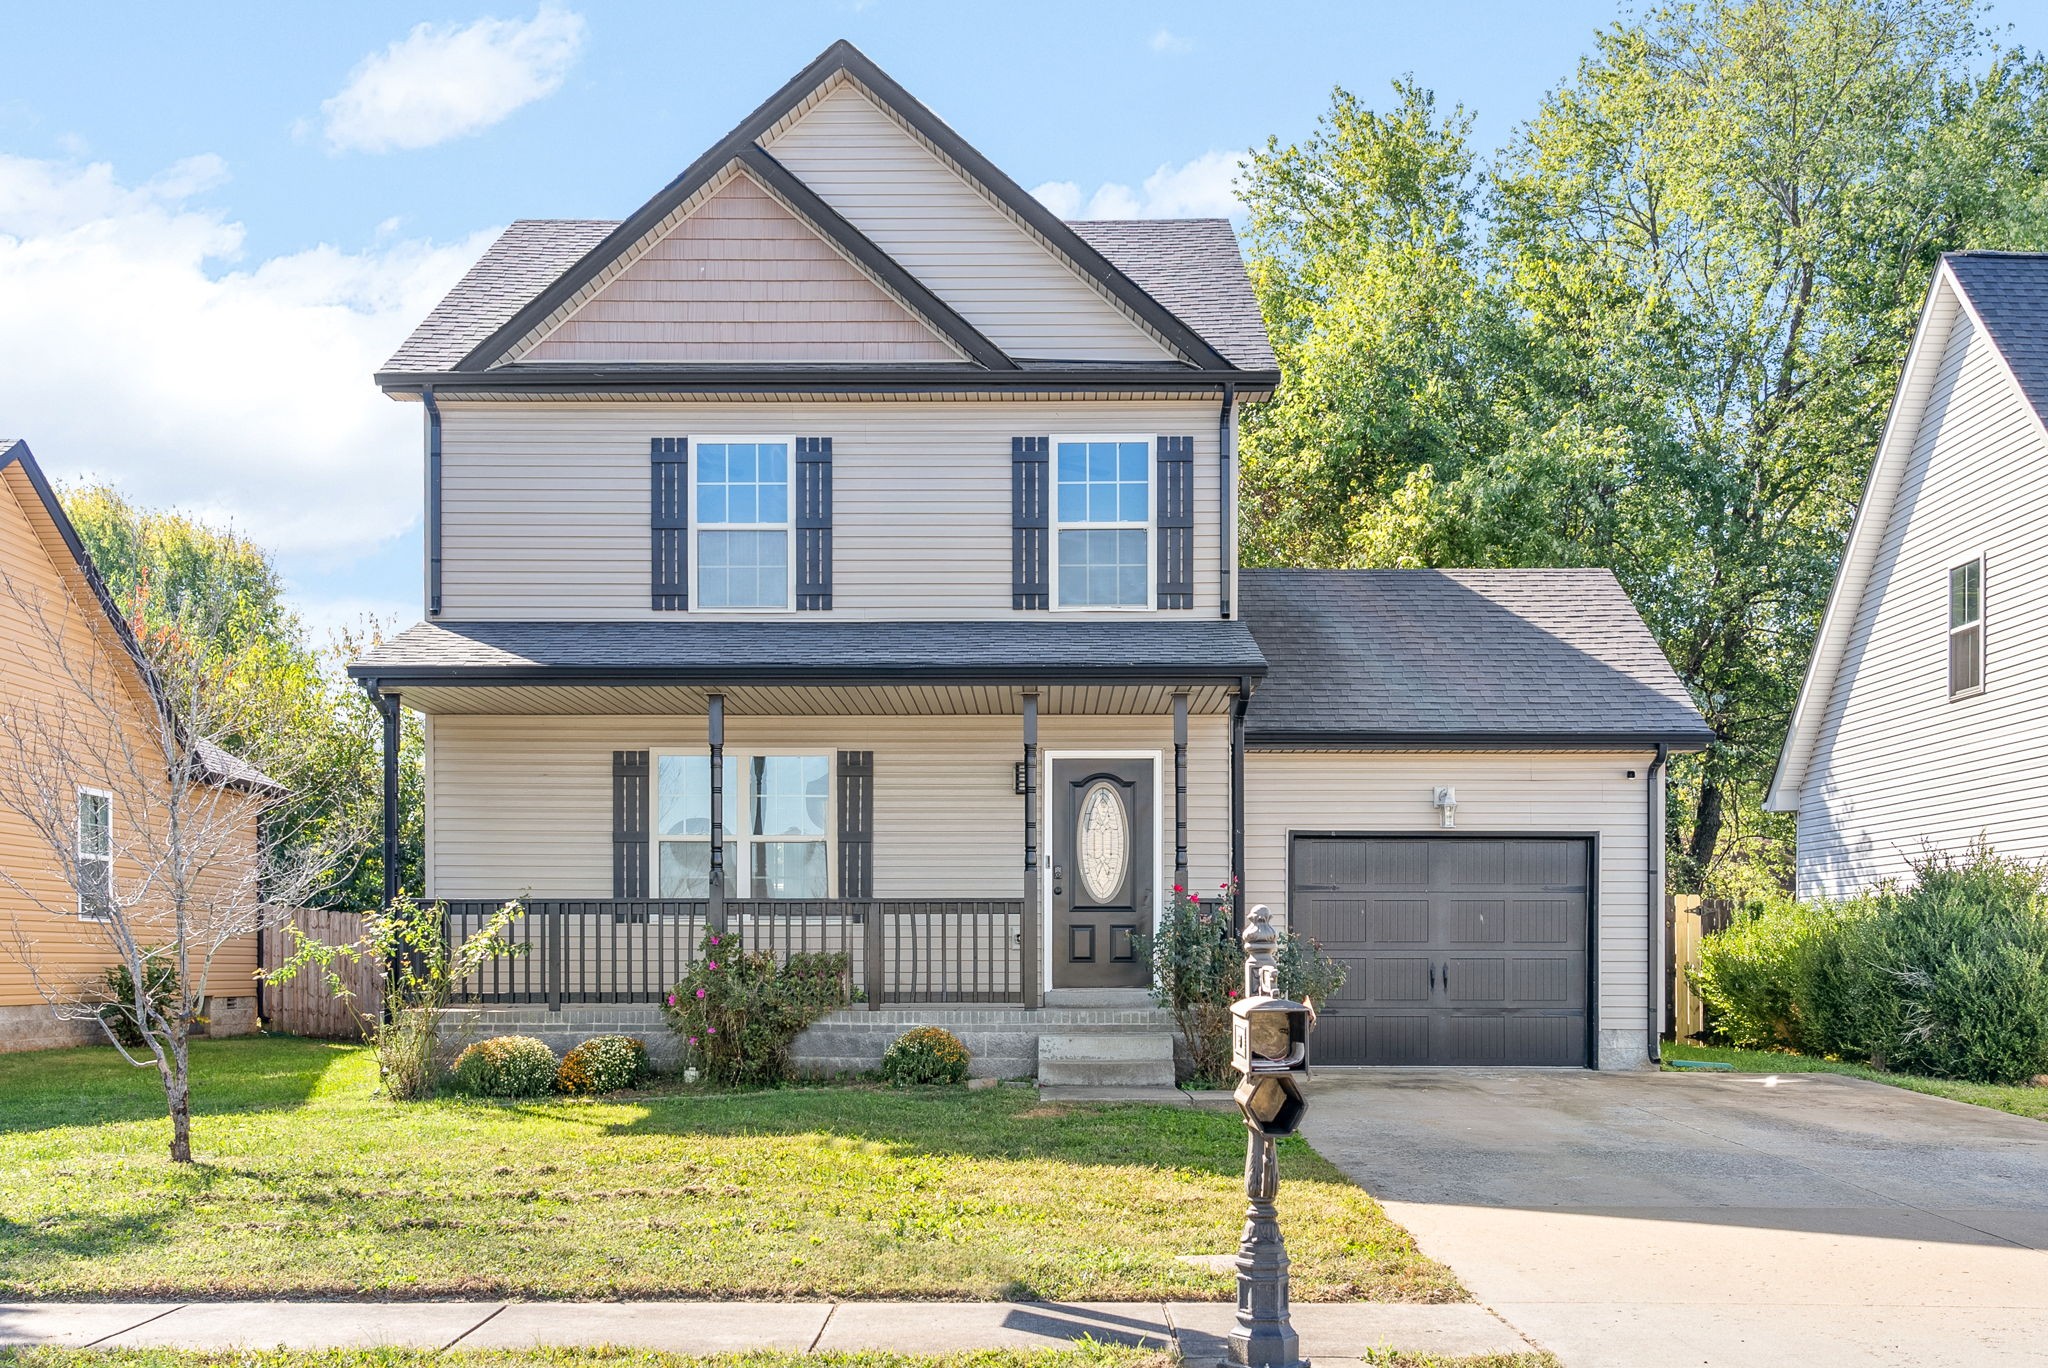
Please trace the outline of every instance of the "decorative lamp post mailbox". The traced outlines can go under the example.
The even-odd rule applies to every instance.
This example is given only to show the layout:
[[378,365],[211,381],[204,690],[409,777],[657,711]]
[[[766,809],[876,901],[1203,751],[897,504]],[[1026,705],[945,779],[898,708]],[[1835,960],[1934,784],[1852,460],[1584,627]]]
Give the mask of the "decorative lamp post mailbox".
[[1266,906],[1252,907],[1242,936],[1246,954],[1244,995],[1233,1005],[1233,1064],[1242,1077],[1235,1093],[1249,1132],[1245,1175],[1249,1209],[1237,1259],[1238,1303],[1236,1323],[1228,1339],[1228,1362],[1241,1368],[1306,1368],[1289,1315],[1289,1263],[1274,1204],[1278,1188],[1276,1138],[1296,1133],[1307,1106],[1299,1083],[1308,1070],[1307,1039],[1313,1021],[1310,1008],[1279,996],[1275,933]]

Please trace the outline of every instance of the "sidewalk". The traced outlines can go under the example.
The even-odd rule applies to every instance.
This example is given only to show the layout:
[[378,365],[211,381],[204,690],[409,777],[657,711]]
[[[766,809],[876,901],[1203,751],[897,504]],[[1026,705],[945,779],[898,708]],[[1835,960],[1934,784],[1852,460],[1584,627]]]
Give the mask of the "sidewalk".
[[[933,1353],[961,1350],[1058,1348],[1081,1338],[1179,1350],[1192,1365],[1218,1362],[1236,1313],[1234,1303],[684,1302],[274,1302],[0,1303],[0,1347],[32,1344],[108,1348],[341,1348],[514,1349],[608,1345],[697,1354],[760,1349],[801,1353],[870,1350]],[[1443,1356],[1527,1351],[1529,1343],[1480,1305],[1296,1304],[1292,1313],[1304,1354],[1318,1362],[1354,1360],[1375,1347]]]

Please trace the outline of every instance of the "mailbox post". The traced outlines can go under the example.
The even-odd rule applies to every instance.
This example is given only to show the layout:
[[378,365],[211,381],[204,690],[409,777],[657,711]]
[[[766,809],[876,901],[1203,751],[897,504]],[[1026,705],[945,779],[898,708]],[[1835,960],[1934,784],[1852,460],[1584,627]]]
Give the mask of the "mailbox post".
[[1235,1093],[1248,1129],[1245,1181],[1249,1209],[1237,1259],[1238,1299],[1236,1323],[1228,1338],[1228,1362],[1238,1368],[1306,1368],[1289,1314],[1289,1264],[1275,1206],[1279,1183],[1275,1140],[1297,1131],[1306,1106],[1299,1082],[1306,1075],[1310,1008],[1279,996],[1275,933],[1266,906],[1252,907],[1242,936],[1246,954],[1244,993],[1233,1006],[1233,1064],[1242,1076]]

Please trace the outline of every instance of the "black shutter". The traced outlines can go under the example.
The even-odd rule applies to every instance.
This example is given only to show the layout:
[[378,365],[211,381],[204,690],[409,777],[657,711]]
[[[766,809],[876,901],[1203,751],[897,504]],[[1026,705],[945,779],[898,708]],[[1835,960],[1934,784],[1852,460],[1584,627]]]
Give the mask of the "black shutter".
[[1013,437],[1013,610],[1045,610],[1049,608],[1049,437]]
[[840,898],[872,898],[873,751],[840,751],[838,755],[838,848]]
[[832,438],[798,438],[796,445],[796,570],[795,607],[800,610],[828,610],[832,609]]
[[688,438],[654,438],[651,444],[651,607],[658,611],[682,611],[688,609],[688,515],[689,507]]
[[1161,436],[1156,438],[1157,491],[1156,606],[1160,609],[1193,609],[1194,601],[1194,439],[1190,436]]
[[615,751],[613,754],[614,862],[613,897],[624,899],[648,898],[651,783],[649,751]]

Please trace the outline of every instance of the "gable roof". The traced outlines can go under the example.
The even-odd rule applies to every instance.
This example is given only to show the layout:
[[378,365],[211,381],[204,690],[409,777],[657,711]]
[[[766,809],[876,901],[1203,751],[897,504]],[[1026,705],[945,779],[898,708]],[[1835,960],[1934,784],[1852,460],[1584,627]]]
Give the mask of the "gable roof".
[[1608,748],[1668,745],[1676,749],[1701,749],[1713,736],[1615,576],[1602,569],[1427,570],[1245,569],[1242,588],[1243,611],[1268,665],[1268,676],[1249,702],[1247,742],[1269,748],[1305,746]]
[[1763,806],[1769,811],[1797,811],[1806,778],[1868,583],[1880,553],[1904,472],[1938,374],[1960,318],[1989,339],[2007,378],[2034,415],[2048,442],[2048,253],[1965,252],[1945,254],[1935,272],[1858,505]]
[[[151,697],[157,697],[157,682],[124,614],[119,610],[61,502],[23,439],[0,438],[0,476],[11,467],[19,470],[35,495],[34,503],[24,507],[32,515],[39,509],[72,557],[75,568],[104,617],[107,628],[138,671]],[[212,783],[283,793],[284,789],[268,776],[210,740],[198,737],[192,744],[202,777]]]
[[1232,364],[1247,370],[1277,370],[1278,366],[1260,309],[1245,270],[1235,231],[1227,218],[1068,221],[1070,227],[1141,287],[1195,329]]
[[[824,233],[873,272],[908,280],[910,274],[826,206],[761,146],[762,140],[827,84],[850,79],[1124,313],[1180,355],[1157,363],[1085,362],[1037,367],[1029,383],[1042,385],[1071,373],[1176,382],[1224,380],[1256,391],[1279,382],[1269,345],[1248,335],[1257,314],[1233,239],[1218,239],[1215,221],[1194,221],[1170,252],[1155,237],[1127,246],[1121,256],[1156,289],[1170,293],[1175,275],[1189,277],[1178,292],[1182,307],[1205,318],[1201,328],[1142,286],[1099,245],[1110,234],[1080,232],[1051,214],[849,43],[836,42],[642,207],[624,221],[523,221],[513,224],[376,375],[387,391],[407,392],[459,376],[465,387],[525,387],[618,379],[644,382],[674,372],[674,367],[575,367],[505,359],[616,264],[640,247],[736,161],[778,183],[771,185]],[[1022,368],[930,298],[936,310],[911,302],[973,358],[971,363],[868,368],[988,383],[1024,383]],[[848,383],[867,379],[850,373],[837,377]]]

